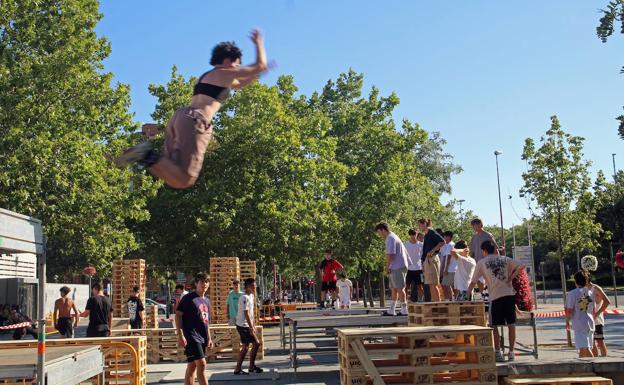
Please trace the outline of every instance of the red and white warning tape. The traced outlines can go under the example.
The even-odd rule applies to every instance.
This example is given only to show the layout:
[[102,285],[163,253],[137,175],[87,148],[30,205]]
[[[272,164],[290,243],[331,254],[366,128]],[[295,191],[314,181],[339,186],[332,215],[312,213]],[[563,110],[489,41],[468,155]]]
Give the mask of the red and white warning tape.
[[0,330],[10,330],[22,328],[27,327],[32,327],[32,323],[30,322],[22,322],[24,323],[13,324],[4,326],[0,326]]
[[[537,318],[549,318],[564,317],[566,312],[562,311],[558,311],[556,312],[550,312],[536,313],[535,316]],[[624,315],[624,311],[615,309],[608,309],[604,311],[604,314],[620,315]]]

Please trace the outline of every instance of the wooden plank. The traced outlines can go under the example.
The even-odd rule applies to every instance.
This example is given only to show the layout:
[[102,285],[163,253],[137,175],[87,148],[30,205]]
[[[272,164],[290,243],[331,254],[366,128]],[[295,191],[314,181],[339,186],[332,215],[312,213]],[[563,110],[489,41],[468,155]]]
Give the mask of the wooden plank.
[[365,367],[367,374],[372,377],[374,385],[385,385],[385,382],[383,381],[379,372],[366,353],[361,341],[357,340],[351,342],[351,346],[364,367]]
[[402,324],[407,325],[407,316],[385,316],[370,314],[366,315],[351,315],[327,317],[310,317],[296,320],[298,328],[313,328],[317,327],[324,328],[347,327],[352,326],[369,326],[400,325]]

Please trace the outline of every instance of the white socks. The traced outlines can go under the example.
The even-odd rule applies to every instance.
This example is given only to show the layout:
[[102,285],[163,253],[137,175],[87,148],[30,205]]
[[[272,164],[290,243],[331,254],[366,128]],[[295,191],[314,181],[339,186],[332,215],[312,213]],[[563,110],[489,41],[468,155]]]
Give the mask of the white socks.
[[404,301],[401,305],[401,314],[403,315],[407,315],[408,311],[407,313],[407,303],[405,302]]

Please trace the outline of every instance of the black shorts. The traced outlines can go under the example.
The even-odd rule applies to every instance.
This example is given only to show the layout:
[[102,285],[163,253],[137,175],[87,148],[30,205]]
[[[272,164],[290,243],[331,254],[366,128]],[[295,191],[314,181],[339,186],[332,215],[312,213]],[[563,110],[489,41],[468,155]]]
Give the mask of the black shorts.
[[136,319],[132,321],[130,321],[130,325],[131,329],[141,329],[143,328],[143,324],[142,319]]
[[423,283],[423,279],[422,270],[408,270],[406,278],[406,287],[410,288],[412,284],[418,285],[422,285]]
[[604,340],[604,325],[595,325],[594,338],[594,340]]
[[93,330],[87,329],[86,337],[109,337],[110,335],[110,331],[108,330]]
[[207,344],[202,344],[198,342],[190,340],[187,340],[187,344],[184,351],[187,359],[187,362],[191,362],[205,358],[207,346]]
[[328,291],[332,292],[336,290],[336,281],[323,281],[321,287],[321,291]]
[[256,339],[254,337],[251,332],[251,328],[249,327],[242,327],[237,325],[236,328],[239,334],[241,343],[244,344],[256,343]]
[[73,325],[73,319],[69,317],[60,317],[59,319],[58,317],[55,327],[59,334],[67,338],[73,338],[74,334]]
[[491,301],[489,312],[490,312],[490,326],[514,325],[516,321],[516,315],[515,296],[507,296],[501,297]]

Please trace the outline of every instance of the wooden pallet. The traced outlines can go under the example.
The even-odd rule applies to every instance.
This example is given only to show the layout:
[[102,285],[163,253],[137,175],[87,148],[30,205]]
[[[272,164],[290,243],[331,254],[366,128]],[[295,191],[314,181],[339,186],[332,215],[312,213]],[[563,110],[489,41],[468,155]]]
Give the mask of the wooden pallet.
[[[106,384],[133,385],[146,385],[147,381],[147,341],[145,336],[128,336],[126,337],[80,338],[68,339],[51,339],[46,341],[46,346],[65,346],[69,345],[84,346],[100,345],[104,354],[105,362],[104,375]],[[37,348],[37,341],[33,340],[22,340],[20,341],[0,341],[0,349],[9,349],[29,347],[32,348]],[[132,346],[137,353],[138,359],[138,372],[135,372],[134,365],[134,358],[129,349],[122,343]]]
[[159,321],[158,306],[156,305],[152,305],[150,306],[145,306],[146,308],[145,315],[146,313],[144,328],[149,329],[154,328],[158,328],[159,326]]
[[135,260],[113,260],[112,285],[112,295],[113,313],[115,317],[128,317],[127,300],[133,293],[133,287],[138,285],[141,289],[140,299],[145,303],[145,296],[147,279],[146,278],[146,265],[145,260],[141,259]]
[[240,266],[240,277],[241,285],[245,279],[250,278],[256,279],[257,273],[256,261],[252,261],[248,260],[246,261],[241,261],[239,262]]
[[226,299],[232,285],[232,280],[240,280],[240,265],[237,257],[214,257],[209,260],[210,277],[209,294],[211,305],[211,323],[227,323],[228,319]]
[[[237,360],[241,345],[239,335],[235,326],[220,325],[218,326],[210,327],[211,338],[212,338],[214,344],[214,348],[207,352],[206,359],[207,361],[228,360]],[[258,339],[260,340],[260,347],[257,354],[257,360],[261,360],[264,359],[264,349],[263,326],[257,326]]]
[[418,384],[433,384],[452,382],[462,385],[477,384],[497,385],[497,377],[493,344],[492,329],[480,326],[441,326],[437,327],[404,327],[353,329],[338,329],[339,359],[342,385],[362,385],[369,384],[380,385],[393,383]]
[[[157,363],[166,361],[181,362],[186,362],[186,357],[183,348],[179,348],[177,334],[175,328],[148,328],[144,329],[122,330],[112,330],[113,336],[132,336],[139,335],[147,337],[147,361],[150,363]],[[214,344],[214,348],[208,351],[206,357],[207,361],[236,360],[240,349],[240,339],[235,326],[223,325],[210,325],[209,330]],[[258,361],[264,359],[264,347],[263,330],[262,326],[258,326],[258,332],[261,343],[257,356]]]
[[538,377],[532,378],[528,377],[516,378],[505,378],[505,385],[613,385],[612,380],[607,378],[595,376],[570,376],[562,375],[564,376],[542,377]]
[[487,315],[483,302],[474,302],[465,301],[461,302],[430,302],[408,303],[408,326],[437,326],[466,325],[487,326]]

